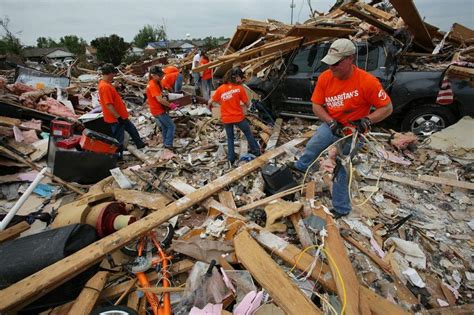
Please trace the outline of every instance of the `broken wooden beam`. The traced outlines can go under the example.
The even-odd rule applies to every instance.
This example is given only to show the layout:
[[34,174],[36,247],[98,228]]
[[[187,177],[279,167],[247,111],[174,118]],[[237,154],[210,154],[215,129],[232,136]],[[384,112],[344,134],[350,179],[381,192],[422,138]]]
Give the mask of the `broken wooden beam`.
[[90,314],[96,303],[102,290],[103,289],[108,277],[108,271],[99,271],[88,281],[79,295],[76,299],[69,312],[71,314],[86,315]]
[[288,314],[323,314],[273,260],[258,244],[245,229],[234,238],[234,245],[238,259],[252,275],[260,285],[268,291],[274,302]]
[[281,118],[278,118],[275,123],[271,134],[266,146],[266,151],[271,150],[276,147],[280,134],[281,129],[283,121]]
[[346,37],[355,34],[357,31],[351,28],[337,27],[319,27],[302,25],[298,25],[293,27],[293,29],[286,35],[291,36],[304,37],[306,41],[311,40],[318,39],[326,37],[338,38],[339,37]]
[[451,186],[470,190],[474,190],[474,183],[467,182],[463,181],[461,181],[445,178],[438,177],[427,175],[419,175],[419,179],[433,184],[438,184]]
[[265,153],[251,162],[247,163],[224,175],[210,183],[170,204],[159,211],[154,212],[147,216],[82,249],[71,255],[43,269],[0,291],[2,298],[0,302],[0,311],[4,312],[19,308],[30,303],[65,282],[69,280],[103,258],[107,254],[122,247],[134,239],[141,236],[190,207],[208,198],[219,191],[224,187],[243,177],[267,163],[270,159],[275,158],[284,153],[287,149],[304,143],[308,138],[297,138],[271,151]]
[[356,240],[350,236],[348,235],[342,235],[343,238],[356,248],[367,256],[375,263],[384,271],[389,274],[391,274],[392,270],[389,264],[384,261],[374,253],[365,248],[365,247]]
[[23,232],[29,229],[31,227],[30,226],[26,221],[22,221],[22,222],[16,224],[2,231],[0,231],[0,243],[4,242],[5,241],[13,239],[17,237]]
[[413,0],[390,0],[390,1],[413,35],[416,41],[426,48],[434,48],[433,43],[430,35],[415,5]]

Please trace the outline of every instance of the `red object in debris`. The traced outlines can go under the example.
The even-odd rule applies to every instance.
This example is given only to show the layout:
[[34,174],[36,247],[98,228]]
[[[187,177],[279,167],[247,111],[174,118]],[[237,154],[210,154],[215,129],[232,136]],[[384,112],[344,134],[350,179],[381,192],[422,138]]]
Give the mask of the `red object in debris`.
[[80,144],[79,143],[81,138],[81,135],[75,135],[71,137],[70,138],[61,140],[56,142],[56,146],[60,148],[66,149],[70,149],[75,147]]
[[81,137],[80,141],[80,145],[83,150],[99,153],[111,154],[116,153],[120,146],[119,142],[115,139],[103,134],[87,129],[85,129]]
[[51,123],[51,134],[56,138],[70,138],[73,134],[73,123],[72,123],[65,121],[57,120],[53,120]]

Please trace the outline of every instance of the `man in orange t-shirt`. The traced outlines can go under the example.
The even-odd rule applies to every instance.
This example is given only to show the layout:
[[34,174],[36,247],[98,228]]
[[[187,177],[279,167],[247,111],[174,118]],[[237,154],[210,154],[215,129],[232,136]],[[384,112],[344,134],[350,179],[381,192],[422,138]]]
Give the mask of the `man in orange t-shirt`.
[[248,122],[245,118],[244,112],[242,106],[249,106],[249,103],[245,89],[241,84],[244,77],[243,71],[239,68],[232,68],[226,75],[224,79],[224,84],[217,88],[209,102],[210,107],[215,102],[220,104],[221,116],[221,120],[224,125],[227,137],[228,149],[228,160],[232,165],[235,161],[237,155],[234,151],[234,124],[243,132],[246,137],[250,147],[250,153],[256,156],[260,156],[260,149],[257,142],[253,136]]
[[120,156],[123,152],[124,132],[127,131],[138,149],[145,147],[145,143],[141,139],[137,130],[133,123],[128,119],[129,115],[126,107],[120,95],[112,84],[114,77],[118,70],[111,64],[106,64],[101,67],[102,78],[99,82],[98,86],[99,102],[100,102],[103,114],[103,118],[106,123],[110,124],[113,136],[121,145]]
[[160,81],[162,82],[164,73],[160,67],[156,66],[149,70],[150,79],[146,89],[147,103],[149,104],[150,112],[156,119],[157,124],[160,128],[162,132],[163,142],[165,148],[169,150],[173,150],[173,145],[175,129],[175,126],[171,118],[166,111],[169,109],[173,110],[177,107],[175,103],[169,102],[162,94],[162,88]]
[[181,73],[180,74],[179,69],[173,66],[168,66],[162,69],[162,70],[164,74],[163,79],[162,77],[161,84],[162,88],[175,93],[180,93],[182,89],[182,85],[183,77]]
[[[202,88],[202,92],[203,96],[206,100],[210,98],[210,93],[212,89],[212,69],[207,69],[202,72],[201,80]],[[201,66],[206,64],[209,63],[209,59],[206,51],[201,52],[201,57],[200,64]]]
[[[324,150],[353,128],[357,129],[361,133],[367,132],[372,124],[382,121],[392,113],[392,105],[389,97],[378,80],[372,75],[357,67],[353,64],[356,51],[355,45],[349,39],[338,39],[332,43],[327,55],[321,60],[329,66],[329,70],[324,71],[319,77],[311,99],[314,113],[323,123],[316,131],[305,147],[303,155],[294,163],[289,165],[292,169],[304,172]],[[351,210],[349,194],[347,173],[344,168],[340,167],[334,177],[333,194],[333,214],[338,217],[348,214]],[[350,144],[343,147],[344,155],[350,151]],[[336,159],[335,152],[330,152],[330,157]],[[375,107],[375,111],[371,112],[371,107]]]

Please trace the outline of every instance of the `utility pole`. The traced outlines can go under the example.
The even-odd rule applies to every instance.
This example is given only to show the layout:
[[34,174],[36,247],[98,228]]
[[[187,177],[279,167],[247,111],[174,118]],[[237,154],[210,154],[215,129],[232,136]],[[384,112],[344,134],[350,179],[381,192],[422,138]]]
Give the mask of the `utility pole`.
[[292,0],[290,5],[291,11],[291,23],[290,23],[292,26],[293,22],[293,9],[294,9],[296,5],[294,4],[294,0]]

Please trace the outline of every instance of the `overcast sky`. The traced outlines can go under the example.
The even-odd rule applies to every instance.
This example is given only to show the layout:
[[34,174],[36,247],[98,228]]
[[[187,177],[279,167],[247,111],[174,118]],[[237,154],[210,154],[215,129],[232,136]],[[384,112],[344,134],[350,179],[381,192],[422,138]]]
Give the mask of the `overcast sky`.
[[[207,36],[220,36],[231,37],[242,17],[263,20],[270,18],[290,24],[291,15],[290,0],[141,0],[0,0],[0,16],[10,18],[10,30],[20,38],[23,44],[35,46],[38,36],[51,37],[56,40],[65,35],[77,35],[89,41],[97,37],[117,34],[129,42],[145,24],[159,25],[165,24],[169,39],[184,39],[188,33],[193,38],[203,38]],[[415,0],[418,9],[427,22],[447,31],[454,21],[474,29],[474,0]],[[294,0],[295,6],[292,20],[302,22],[309,18],[308,0]],[[336,0],[310,0],[313,9],[326,13]]]

